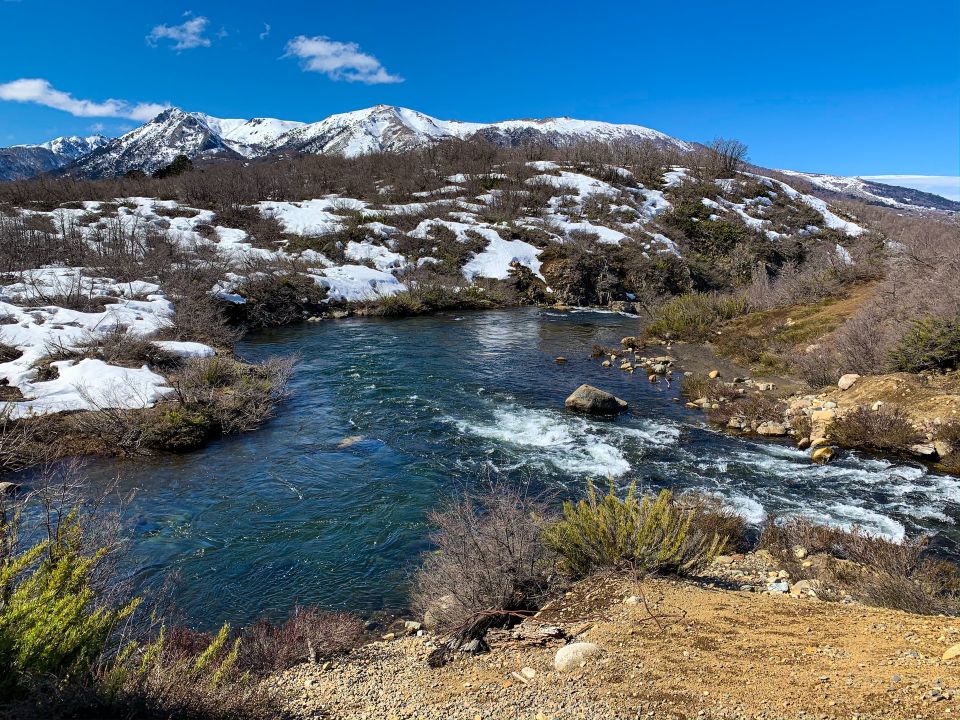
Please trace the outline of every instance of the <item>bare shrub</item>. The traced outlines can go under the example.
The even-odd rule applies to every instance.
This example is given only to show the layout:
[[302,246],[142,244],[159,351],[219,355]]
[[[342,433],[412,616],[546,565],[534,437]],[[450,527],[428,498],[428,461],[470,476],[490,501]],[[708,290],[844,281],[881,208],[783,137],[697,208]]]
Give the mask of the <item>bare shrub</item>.
[[118,325],[108,331],[90,335],[71,349],[76,357],[100,359],[109,364],[135,368],[140,367],[145,364],[160,370],[171,370],[181,365],[181,358],[146,338],[127,331],[124,327]]
[[855,447],[882,452],[902,452],[923,439],[923,435],[914,427],[907,414],[899,407],[882,406],[877,411],[865,406],[861,406],[836,417],[830,424],[827,431],[833,441],[847,447]]
[[[957,614],[960,610],[960,578],[956,566],[930,556],[928,536],[896,542],[870,534],[855,526],[852,530],[817,525],[802,517],[793,517],[781,523],[772,518],[765,524],[758,547],[768,551],[790,571],[792,577],[806,577],[820,580],[825,586],[822,595],[827,599],[839,598],[846,594],[866,604],[925,614]],[[827,562],[812,562],[804,566],[799,559],[797,548],[803,548],[809,556],[825,555]]]
[[240,652],[237,661],[238,669],[259,674],[284,670],[304,662],[314,662],[347,652],[359,644],[364,630],[362,621],[354,614],[338,612],[326,612],[316,608],[297,607],[286,621],[277,626],[264,619],[244,628],[241,635]]
[[440,632],[452,633],[451,641],[443,646],[434,662],[443,662],[453,651],[465,648],[475,651],[483,647],[483,637],[488,629],[516,621],[519,616],[536,610],[551,590],[551,556],[540,540],[540,517],[544,511],[543,505],[516,488],[495,485],[479,493],[468,493],[442,510],[430,513],[429,520],[437,528],[431,537],[437,551],[427,556],[415,579],[412,594],[413,605],[422,612],[430,614]]
[[[783,423],[786,405],[782,402],[770,398],[759,393],[731,396],[724,402],[718,402],[718,409],[711,408],[708,414],[711,421],[726,424],[731,418],[738,417],[743,418],[748,426],[768,422]],[[711,400],[716,399],[712,395]]]
[[245,298],[246,303],[230,306],[234,321],[250,329],[278,326],[302,321],[311,314],[319,311],[319,307],[328,292],[310,276],[293,270],[268,270],[267,272],[257,271],[250,276],[236,289],[236,293]]

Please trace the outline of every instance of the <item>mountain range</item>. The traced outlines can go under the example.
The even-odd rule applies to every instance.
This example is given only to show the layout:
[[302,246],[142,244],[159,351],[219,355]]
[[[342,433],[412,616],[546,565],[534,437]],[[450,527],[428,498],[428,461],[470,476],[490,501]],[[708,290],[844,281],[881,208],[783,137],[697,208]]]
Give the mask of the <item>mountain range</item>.
[[[135,170],[151,173],[169,164],[178,154],[197,160],[239,160],[306,153],[354,156],[372,152],[395,152],[423,147],[447,139],[478,139],[506,147],[534,144],[561,145],[586,141],[641,143],[650,142],[686,153],[697,146],[643,126],[563,118],[525,119],[486,123],[441,120],[408,108],[380,105],[365,109],[333,115],[314,123],[265,118],[225,119],[169,107],[141,126],[113,140],[102,136],[58,138],[43,144],[0,148],[0,180],[23,179],[50,172],[90,178],[113,177]],[[804,179],[824,195],[857,199],[903,209],[933,209],[954,212],[960,211],[960,204],[930,193],[854,178],[782,171]]]

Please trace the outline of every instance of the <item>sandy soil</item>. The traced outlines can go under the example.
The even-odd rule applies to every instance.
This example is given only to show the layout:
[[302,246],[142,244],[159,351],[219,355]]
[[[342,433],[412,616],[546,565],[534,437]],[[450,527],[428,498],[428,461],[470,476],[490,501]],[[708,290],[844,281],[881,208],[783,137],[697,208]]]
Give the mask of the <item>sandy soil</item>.
[[[519,639],[517,630],[491,634],[492,652],[432,670],[425,663],[433,641],[427,636],[376,642],[329,666],[301,665],[275,680],[299,715],[306,717],[355,718],[465,718],[469,720],[509,718],[849,718],[950,718],[960,713],[960,660],[942,661],[944,649],[960,641],[960,621],[782,595],[724,590],[679,581],[657,580],[638,583],[611,576],[582,583],[521,628],[535,639]],[[559,625],[570,639],[595,643],[603,652],[580,669],[562,674],[553,668],[554,654],[566,640],[538,637],[538,622]],[[646,601],[628,605],[623,599],[642,594]]]

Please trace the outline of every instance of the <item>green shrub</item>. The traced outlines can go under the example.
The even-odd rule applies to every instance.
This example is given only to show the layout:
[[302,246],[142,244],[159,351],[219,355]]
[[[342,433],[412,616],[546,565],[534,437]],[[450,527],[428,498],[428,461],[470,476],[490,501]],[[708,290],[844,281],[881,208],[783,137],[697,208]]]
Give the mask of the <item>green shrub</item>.
[[678,296],[665,303],[654,312],[654,320],[647,330],[647,335],[668,339],[695,342],[707,340],[721,323],[743,314],[747,311],[746,300],[741,296],[722,295],[713,293],[691,293]]
[[139,422],[143,432],[145,447],[173,452],[184,452],[202,447],[217,430],[215,419],[201,408],[161,403],[151,411],[144,411]]
[[3,561],[0,567],[0,662],[0,700],[7,700],[19,693],[33,681],[49,676],[68,678],[87,671],[102,653],[109,635],[119,621],[129,616],[138,603],[136,598],[115,609],[103,604],[92,586],[92,577],[107,555],[107,548],[85,553],[81,541],[81,530],[75,510],[54,531],[53,537]]
[[635,484],[631,484],[625,496],[620,499],[612,486],[607,494],[600,498],[593,484],[588,482],[586,498],[576,503],[569,501],[564,504],[562,518],[548,525],[544,531],[544,542],[561,557],[564,570],[574,577],[582,577],[598,567],[633,568],[643,573],[663,572],[681,574],[693,573],[704,566],[725,548],[728,538],[715,532],[701,530],[697,524],[697,508],[678,505],[670,491],[662,491],[655,497],[649,494],[638,499]]
[[892,370],[906,372],[918,372],[926,370],[949,370],[957,368],[960,363],[960,316],[949,318],[931,317],[916,321],[889,355],[889,363]]

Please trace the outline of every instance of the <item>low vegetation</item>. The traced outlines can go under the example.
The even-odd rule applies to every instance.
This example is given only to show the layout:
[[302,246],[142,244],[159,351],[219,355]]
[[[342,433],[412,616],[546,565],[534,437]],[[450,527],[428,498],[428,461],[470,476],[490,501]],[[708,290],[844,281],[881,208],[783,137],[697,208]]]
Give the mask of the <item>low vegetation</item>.
[[[928,536],[896,542],[866,532],[858,528],[847,530],[815,524],[803,517],[795,517],[784,522],[768,521],[760,538],[759,547],[768,551],[787,568],[794,579],[808,578],[822,582],[820,593],[827,599],[841,599],[846,595],[865,604],[923,614],[960,614],[960,573],[954,564],[938,559],[932,555]],[[814,559],[805,562],[808,556]]]
[[113,571],[122,546],[115,534],[116,523],[95,501],[78,499],[88,492],[68,470],[51,485],[52,475],[39,483],[37,493],[20,497],[0,496],[0,716],[53,719],[74,717],[221,720],[255,720],[287,717],[277,697],[261,682],[264,676],[302,662],[318,662],[351,649],[361,640],[362,624],[355,616],[300,607],[279,626],[264,620],[235,632],[226,624],[215,634],[167,626],[143,598],[128,594]]
[[725,548],[731,538],[710,529],[705,530],[699,521],[715,511],[704,506],[686,506],[678,503],[669,491],[663,491],[656,496],[644,495],[638,498],[635,485],[631,485],[622,499],[612,486],[605,495],[599,495],[591,482],[584,499],[564,503],[563,516],[546,527],[544,541],[561,559],[561,567],[572,577],[581,577],[598,568],[631,569],[643,575],[654,573],[691,574],[701,569]]
[[676,296],[657,309],[654,320],[647,328],[648,335],[669,340],[681,340],[691,342],[701,342],[710,339],[722,323],[744,313],[747,308],[745,298],[713,293],[692,293]]
[[922,441],[925,437],[914,426],[906,412],[900,408],[883,406],[876,410],[862,406],[845,412],[831,422],[827,430],[830,437],[837,444],[848,447],[858,447],[879,452],[901,453],[911,446]]

